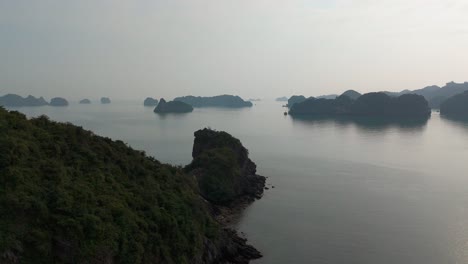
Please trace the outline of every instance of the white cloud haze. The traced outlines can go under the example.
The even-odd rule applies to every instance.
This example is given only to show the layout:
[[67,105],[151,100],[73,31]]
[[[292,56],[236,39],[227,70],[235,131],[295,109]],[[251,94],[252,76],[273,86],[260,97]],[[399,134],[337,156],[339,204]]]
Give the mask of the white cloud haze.
[[468,0],[339,0],[333,1],[315,0],[140,0],[136,1],[110,0],[51,1],[2,0],[0,4],[0,94],[11,93],[67,97],[72,99],[106,96],[116,98],[171,97],[190,94],[197,95],[236,94],[246,97],[271,97],[296,94],[315,95],[339,93],[347,89],[362,91],[417,89],[432,84],[442,85],[449,81],[463,82],[468,79]]

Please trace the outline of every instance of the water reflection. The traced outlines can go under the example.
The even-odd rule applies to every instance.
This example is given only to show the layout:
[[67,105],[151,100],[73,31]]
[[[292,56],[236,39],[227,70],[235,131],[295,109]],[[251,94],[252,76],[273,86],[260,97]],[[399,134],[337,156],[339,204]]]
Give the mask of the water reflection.
[[330,125],[331,124],[343,128],[354,126],[361,130],[373,132],[376,131],[383,131],[391,129],[397,129],[403,132],[420,132],[424,130],[427,124],[429,117],[387,117],[356,116],[341,116],[319,115],[315,115],[311,116],[290,116],[293,122],[296,122],[312,126]]
[[463,128],[468,130],[468,116],[451,116],[443,115],[441,114],[440,116],[442,120],[446,121],[452,125],[454,125],[458,127]]

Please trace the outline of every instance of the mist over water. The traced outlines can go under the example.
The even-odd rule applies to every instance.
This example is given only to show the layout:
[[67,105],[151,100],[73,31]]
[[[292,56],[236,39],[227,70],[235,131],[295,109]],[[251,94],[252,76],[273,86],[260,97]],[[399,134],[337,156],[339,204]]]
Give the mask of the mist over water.
[[283,116],[280,102],[256,102],[253,108],[235,109],[201,108],[189,114],[175,115],[155,115],[152,108],[144,108],[141,102],[118,102],[108,105],[95,104],[89,105],[72,104],[65,108],[42,107],[17,109],[29,116],[47,115],[53,120],[68,122],[82,126],[100,135],[123,140],[135,148],[143,150],[163,162],[184,165],[190,163],[194,131],[204,127],[227,131],[239,139],[249,149],[251,158],[257,165],[260,174],[269,177],[267,181],[269,188],[263,198],[248,208],[237,226],[262,253],[265,257],[253,263],[353,263],[414,264],[468,263],[468,183],[466,159],[468,152],[468,122],[444,119],[434,112],[430,119],[416,122],[362,118],[357,119],[341,118],[337,119],[325,118],[301,119]]

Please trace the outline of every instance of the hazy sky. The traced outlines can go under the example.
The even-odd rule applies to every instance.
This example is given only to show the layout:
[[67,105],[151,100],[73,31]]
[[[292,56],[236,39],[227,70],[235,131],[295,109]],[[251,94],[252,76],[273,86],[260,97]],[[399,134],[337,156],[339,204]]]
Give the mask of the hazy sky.
[[66,97],[72,99],[85,97],[142,98],[149,96],[170,98],[177,95],[197,95],[236,94],[246,97],[272,97],[295,94],[315,95],[339,93],[347,89],[364,91],[415,89],[434,84],[441,85],[449,81],[462,82],[468,80],[468,1],[464,0],[251,0],[75,0],[0,0],[0,94],[11,93]]

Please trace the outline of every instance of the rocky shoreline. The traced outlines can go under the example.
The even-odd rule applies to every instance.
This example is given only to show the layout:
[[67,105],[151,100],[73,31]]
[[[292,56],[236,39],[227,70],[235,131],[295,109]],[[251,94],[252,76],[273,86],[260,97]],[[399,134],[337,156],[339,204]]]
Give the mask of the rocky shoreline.
[[[242,237],[235,229],[235,225],[245,208],[258,199],[262,197],[265,189],[266,177],[256,174],[256,165],[248,156],[248,150],[243,146],[239,140],[224,132],[216,131],[209,129],[203,129],[196,132],[192,155],[194,160],[187,168],[196,179],[199,185],[201,196],[206,200],[214,218],[223,228],[222,236],[217,245],[210,241],[205,244],[205,251],[202,263],[248,264],[251,260],[261,258],[262,254],[254,247],[248,244],[247,239]],[[216,181],[229,180],[229,189],[220,194],[230,195],[230,199],[225,199],[223,195],[214,196],[209,192],[213,190],[206,187],[206,182],[209,182],[214,177]],[[222,160],[227,164],[224,170],[213,176],[213,169],[210,165],[217,163],[214,158],[218,152],[225,154],[226,149],[232,153],[232,160]],[[234,167],[231,171],[230,166]]]
[[243,234],[239,234],[235,228],[235,225],[241,216],[243,211],[256,200],[262,198],[266,178],[263,176],[255,175],[258,185],[256,185],[258,188],[255,196],[247,195],[238,198],[238,199],[228,206],[223,206],[211,205],[213,215],[216,220],[223,228],[224,236],[218,248],[214,248],[207,245],[204,258],[209,261],[203,263],[238,264],[247,264],[252,260],[261,258],[264,256],[255,247],[249,244],[247,238],[243,237]]

